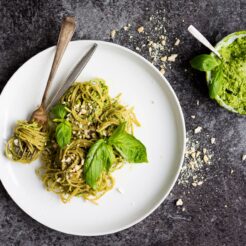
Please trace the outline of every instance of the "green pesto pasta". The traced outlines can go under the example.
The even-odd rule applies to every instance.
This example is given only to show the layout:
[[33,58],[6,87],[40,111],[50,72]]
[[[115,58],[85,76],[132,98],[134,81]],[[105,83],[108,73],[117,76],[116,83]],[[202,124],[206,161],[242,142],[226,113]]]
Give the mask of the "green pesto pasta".
[[36,122],[18,121],[16,127],[15,127],[13,136],[9,139],[5,147],[5,153],[8,158],[14,161],[24,163],[30,163],[38,158],[39,154],[44,150],[46,143],[48,139],[48,135],[46,132],[42,131],[42,127]]
[[63,104],[68,112],[66,119],[72,126],[72,138],[70,143],[65,148],[61,149],[58,145],[55,139],[55,131],[54,122],[49,124],[49,140],[41,156],[42,162],[42,166],[36,171],[47,190],[57,193],[63,202],[68,202],[75,196],[94,202],[108,191],[114,187],[114,180],[111,174],[116,169],[121,168],[123,164],[123,160],[121,156],[116,154],[115,161],[108,172],[103,172],[97,184],[97,190],[93,189],[84,181],[83,166],[87,153],[91,145],[101,138],[109,137],[112,133],[121,123],[126,122],[126,129],[129,133],[133,133],[133,124],[139,125],[132,108],[121,105],[119,101],[120,97],[111,98],[109,94],[108,88],[103,80],[99,79],[95,79],[90,81],[82,83],[74,83],[59,101]]

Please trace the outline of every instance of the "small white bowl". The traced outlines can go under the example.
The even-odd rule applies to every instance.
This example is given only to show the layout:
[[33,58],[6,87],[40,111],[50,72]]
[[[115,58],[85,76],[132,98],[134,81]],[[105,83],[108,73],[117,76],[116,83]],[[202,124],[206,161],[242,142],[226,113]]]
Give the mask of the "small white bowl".
[[[240,31],[231,34],[225,37],[219,42],[216,44],[215,48],[218,52],[219,51],[224,47],[226,47],[228,46],[232,43],[238,38],[246,36],[246,31]],[[235,109],[228,105],[217,95],[215,98],[219,105],[232,112],[237,113],[238,113]],[[209,84],[211,80],[211,71],[207,71],[206,74],[207,85],[209,85]],[[213,53],[211,53],[211,56],[215,56],[215,54]]]

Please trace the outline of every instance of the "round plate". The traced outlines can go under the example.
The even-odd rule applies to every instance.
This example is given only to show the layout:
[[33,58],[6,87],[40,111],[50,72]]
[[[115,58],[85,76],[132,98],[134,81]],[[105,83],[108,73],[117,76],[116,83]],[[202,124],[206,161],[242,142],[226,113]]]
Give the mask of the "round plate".
[[12,77],[2,92],[0,100],[0,130],[1,134],[0,145],[1,150],[0,157],[0,178],[6,190],[19,207],[37,221],[53,229],[66,233],[78,235],[100,235],[113,233],[127,228],[142,220],[157,208],[169,193],[176,181],[182,164],[185,145],[185,123],[177,97],[167,81],[154,66],[142,57],[126,48],[110,43],[97,41],[74,41],[69,44],[51,89],[51,94],[55,90],[58,84],[66,78],[70,70],[94,42],[98,44],[97,50],[77,81],[83,81],[98,77],[105,79],[112,97],[122,92],[122,103],[135,107],[136,114],[142,126],[135,128],[135,134],[147,147],[149,164],[129,164],[114,173],[116,182],[115,187],[98,201],[98,206],[79,198],[74,198],[67,204],[63,204],[56,194],[46,191],[41,182],[35,173],[35,169],[41,164],[39,160],[29,165],[25,165],[9,161],[4,155],[4,148],[6,141],[10,136],[16,121],[22,119],[28,119],[32,111],[39,105],[52,63],[55,47],[50,48],[38,54],[26,62]]

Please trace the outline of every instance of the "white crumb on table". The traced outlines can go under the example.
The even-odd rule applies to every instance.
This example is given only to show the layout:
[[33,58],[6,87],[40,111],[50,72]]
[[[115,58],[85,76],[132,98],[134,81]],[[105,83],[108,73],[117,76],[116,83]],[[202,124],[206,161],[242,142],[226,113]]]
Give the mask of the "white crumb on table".
[[182,199],[178,199],[176,202],[176,206],[183,206],[183,202]]
[[202,128],[203,127],[198,126],[194,131],[195,134],[197,134],[201,132]]

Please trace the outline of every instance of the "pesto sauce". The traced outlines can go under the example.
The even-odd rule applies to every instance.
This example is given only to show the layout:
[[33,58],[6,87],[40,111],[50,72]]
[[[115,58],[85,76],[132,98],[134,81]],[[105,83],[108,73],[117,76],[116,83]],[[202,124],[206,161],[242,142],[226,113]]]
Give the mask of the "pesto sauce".
[[[221,88],[218,93],[218,96],[222,99],[224,103],[231,107],[241,114],[246,114],[246,37],[237,38],[233,43],[232,42],[229,46],[221,48],[219,52],[223,58],[222,67],[222,75],[220,78],[220,82]],[[215,74],[212,70],[212,78]]]

